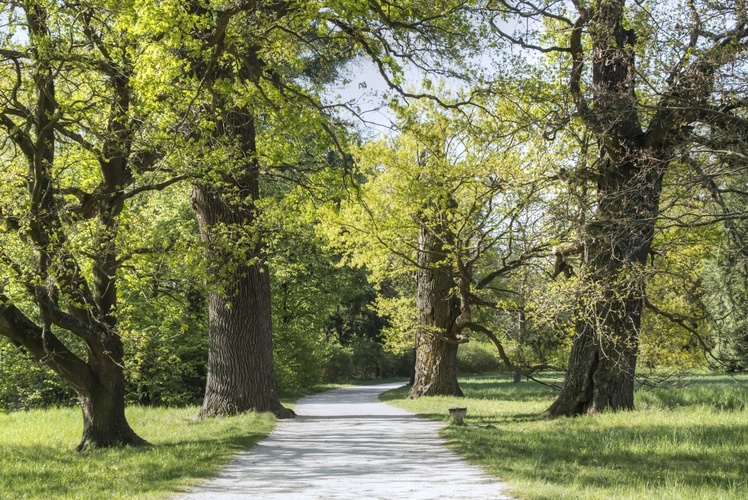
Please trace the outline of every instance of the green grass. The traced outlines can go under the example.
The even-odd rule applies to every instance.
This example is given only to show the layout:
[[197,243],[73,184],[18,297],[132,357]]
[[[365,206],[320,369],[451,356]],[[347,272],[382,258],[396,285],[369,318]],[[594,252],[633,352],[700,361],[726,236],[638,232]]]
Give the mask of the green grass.
[[[151,443],[152,447],[101,449],[80,453],[74,451],[82,434],[82,418],[80,408],[64,408],[7,413],[0,413],[0,499],[41,498],[100,499],[121,498],[166,498],[214,476],[235,454],[250,447],[269,434],[274,427],[275,419],[271,414],[247,414],[234,417],[201,421],[193,419],[199,410],[198,406],[178,409],[132,407],[127,410],[128,420],[137,433]],[[347,386],[339,384],[325,384],[299,390],[283,392],[281,402],[291,409],[299,397]]]
[[748,499],[748,377],[741,376],[738,384],[728,376],[695,376],[685,387],[637,391],[635,411],[545,421],[538,417],[552,403],[555,392],[531,381],[513,385],[509,380],[490,378],[465,378],[460,380],[466,398],[430,397],[413,401],[406,399],[407,389],[399,389],[382,396],[388,402],[435,419],[447,420],[447,409],[452,406],[468,406],[467,426],[449,426],[442,432],[451,448],[508,483],[516,497],[534,499]]
[[213,476],[236,453],[253,445],[272,430],[275,420],[270,414],[247,414],[235,417],[198,421],[192,420],[198,411],[197,407],[178,409],[140,408],[128,408],[127,415],[133,429],[155,446],[146,447],[92,450],[84,453],[75,452],[75,447],[81,438],[82,426],[80,408],[65,408],[0,414],[0,498],[14,499],[25,498],[164,498]]

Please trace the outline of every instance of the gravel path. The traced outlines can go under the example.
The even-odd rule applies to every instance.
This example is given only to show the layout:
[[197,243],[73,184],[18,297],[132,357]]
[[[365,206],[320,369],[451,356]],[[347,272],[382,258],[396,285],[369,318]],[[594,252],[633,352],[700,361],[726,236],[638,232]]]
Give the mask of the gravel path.
[[403,384],[396,383],[336,390],[300,399],[295,408],[297,419],[280,421],[272,434],[250,450],[241,454],[216,477],[180,498],[201,500],[219,498],[294,499],[509,499],[504,493],[506,486],[446,448],[437,431],[446,424],[429,420],[380,402],[377,395]]

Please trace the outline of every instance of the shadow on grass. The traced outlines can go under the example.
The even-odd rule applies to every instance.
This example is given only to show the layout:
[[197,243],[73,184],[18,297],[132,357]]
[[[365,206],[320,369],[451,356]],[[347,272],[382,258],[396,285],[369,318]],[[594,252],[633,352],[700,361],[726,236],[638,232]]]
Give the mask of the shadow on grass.
[[743,498],[748,484],[748,422],[745,412],[748,393],[745,388],[724,377],[709,376],[682,387],[637,392],[637,411],[545,421],[539,415],[552,402],[556,392],[547,387],[529,382],[514,385],[511,381],[486,378],[468,378],[459,380],[466,398],[424,398],[414,401],[407,401],[407,390],[400,389],[383,394],[383,399],[436,420],[445,420],[445,415],[436,413],[435,409],[455,402],[468,407],[467,426],[450,425],[442,431],[452,449],[510,483],[521,484],[521,495],[532,498]]
[[501,425],[494,429],[470,428],[451,426],[443,431],[451,447],[469,459],[488,466],[499,476],[553,484],[566,490],[582,486],[600,490],[630,486],[636,488],[666,487],[670,484],[677,484],[695,490],[705,488],[727,492],[734,490],[737,485],[745,485],[748,478],[744,464],[748,462],[748,448],[746,436],[746,425],[688,427],[659,425],[655,428],[606,426],[596,429],[585,426],[542,424],[532,429],[522,428],[516,429],[511,425]]
[[[111,449],[95,449],[82,453],[53,446],[35,446],[21,445],[3,446],[2,470],[0,470],[0,498],[50,498],[73,497],[126,498],[146,496],[153,497],[165,497],[212,477],[238,452],[248,449],[267,435],[262,433],[249,433],[244,435],[211,438],[205,437],[188,438],[172,442],[164,441],[150,447],[127,447]],[[91,492],[99,492],[91,497]]]

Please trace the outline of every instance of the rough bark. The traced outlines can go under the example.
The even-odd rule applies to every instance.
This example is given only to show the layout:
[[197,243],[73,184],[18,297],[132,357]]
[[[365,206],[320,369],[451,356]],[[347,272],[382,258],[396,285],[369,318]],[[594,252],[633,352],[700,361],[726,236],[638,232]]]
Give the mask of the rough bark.
[[[268,270],[265,261],[265,248],[261,233],[254,227],[258,212],[255,204],[259,197],[259,166],[256,159],[256,135],[254,118],[248,110],[235,108],[220,117],[217,132],[225,138],[236,140],[235,145],[241,149],[240,160],[222,176],[223,185],[215,189],[198,183],[193,187],[192,200],[203,240],[206,244],[206,258],[209,263],[209,353],[206,391],[200,414],[201,418],[229,415],[247,411],[270,411],[282,418],[293,417],[293,412],[283,407],[277,396],[272,344],[271,294]],[[253,232],[253,236],[244,248],[236,248],[236,242],[226,235],[245,231]],[[229,227],[228,234],[221,234]]]
[[[229,415],[247,411],[270,411],[281,417],[293,416],[291,411],[283,408],[277,396],[272,347],[271,302],[269,275],[267,268],[262,262],[262,254],[256,249],[249,249],[245,259],[238,262],[235,256],[215,245],[212,232],[216,224],[252,224],[251,210],[247,209],[240,212],[224,203],[217,194],[198,184],[193,190],[193,205],[200,225],[203,238],[209,244],[206,253],[206,259],[213,264],[211,282],[224,290],[213,290],[209,292],[209,318],[210,322],[208,372],[204,401],[200,413],[201,418]],[[237,265],[229,283],[222,283],[220,273],[221,266]]]
[[144,445],[149,444],[134,432],[127,421],[125,414],[125,399],[124,378],[121,365],[111,360],[103,366],[98,366],[96,372],[92,374],[91,381],[84,388],[76,389],[83,414],[84,425],[82,440],[77,449],[82,451],[92,447],[106,447],[126,445]]
[[668,160],[657,161],[640,146],[632,144],[629,149],[635,153],[637,159],[614,163],[608,156],[601,158],[600,178],[598,184],[598,212],[586,229],[587,237],[584,243],[583,296],[564,389],[547,412],[548,416],[594,413],[607,409],[618,410],[634,408],[633,394],[637,349],[645,287],[645,269],[653,238],[663,177]]
[[416,341],[416,353],[414,381],[409,393],[410,398],[435,395],[463,395],[457,380],[457,352],[459,343],[455,333],[456,329],[455,322],[459,314],[459,302],[453,293],[454,281],[450,266],[444,261],[447,256],[442,239],[444,232],[437,233],[422,224],[419,231],[418,256],[418,270],[416,274],[418,320],[419,324]]
[[260,197],[260,172],[257,147],[256,117],[249,105],[236,103],[236,95],[226,95],[223,88],[228,81],[234,86],[259,88],[259,83],[266,70],[256,45],[240,43],[232,50],[227,50],[226,31],[233,17],[245,11],[270,14],[255,2],[240,2],[215,11],[203,2],[189,0],[184,5],[190,12],[213,23],[210,28],[194,26],[193,36],[204,44],[204,53],[191,59],[191,75],[200,80],[206,91],[201,110],[205,119],[213,121],[214,129],[186,126],[185,134],[216,145],[226,154],[224,164],[210,166],[206,178],[197,180],[193,186],[192,203],[199,226],[208,268],[209,342],[208,372],[204,399],[199,418],[216,417],[250,411],[270,411],[282,418],[293,417],[293,412],[281,405],[277,395],[272,343],[271,296],[264,237],[256,223],[259,213],[256,204]]
[[143,445],[148,443],[132,431],[125,417],[124,390],[124,379],[121,366],[121,341],[109,346],[113,351],[95,361],[95,357],[86,362],[71,352],[53,333],[38,326],[13,305],[6,296],[0,294],[0,333],[28,351],[41,363],[45,364],[71,385],[78,395],[83,414],[84,429],[82,439],[77,449],[83,451],[92,447],[102,447],[126,445]]

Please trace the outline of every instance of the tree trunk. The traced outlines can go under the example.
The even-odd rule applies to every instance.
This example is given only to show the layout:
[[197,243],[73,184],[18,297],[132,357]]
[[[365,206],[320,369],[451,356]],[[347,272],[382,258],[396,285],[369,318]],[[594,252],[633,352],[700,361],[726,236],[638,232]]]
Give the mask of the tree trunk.
[[87,387],[77,390],[81,407],[83,412],[84,427],[82,440],[77,449],[83,451],[89,448],[106,447],[124,445],[144,445],[149,444],[134,432],[129,425],[125,416],[125,396],[123,371],[120,365],[110,359],[106,366],[99,367],[99,371],[92,373],[91,381]]
[[[223,177],[224,185],[214,189],[197,183],[193,188],[192,201],[199,225],[202,239],[206,244],[209,286],[209,350],[207,382],[204,401],[199,416],[205,418],[229,415],[247,411],[270,411],[282,418],[292,417],[294,412],[282,406],[277,395],[272,346],[271,292],[262,236],[254,226],[257,216],[257,209],[254,204],[259,197],[259,169],[256,158],[254,117],[247,110],[235,109],[221,117],[217,133],[227,138],[235,138],[242,149],[241,159]],[[238,245],[236,233],[252,235],[243,246]]]
[[[627,161],[612,168],[602,169],[598,187],[598,212],[586,229],[588,237],[585,242],[580,312],[564,387],[558,398],[545,413],[545,417],[570,416],[586,413],[593,414],[606,409],[625,410],[634,409],[634,379],[645,284],[645,269],[652,242],[658,210],[662,180],[667,162],[657,162],[650,153],[649,160]],[[635,150],[640,158],[646,158],[641,148]],[[610,161],[600,161],[610,167]]]
[[[587,9],[580,9],[581,16],[570,37],[570,46],[573,62],[570,87],[579,115],[598,136],[599,158],[597,165],[597,208],[593,218],[585,225],[583,233],[583,256],[578,319],[564,387],[558,398],[543,415],[549,417],[634,408],[633,386],[645,280],[645,269],[653,238],[663,178],[669,159],[667,141],[653,139],[661,135],[654,119],[645,134],[637,110],[635,57],[636,32],[625,27],[625,0],[597,0]],[[590,107],[580,82],[586,60],[592,61],[592,84],[590,88],[594,105]],[[591,38],[589,54],[582,41],[583,32]]]
[[102,353],[107,352],[103,357],[92,357],[88,364],[73,353],[50,331],[46,331],[34,323],[9,301],[7,297],[0,292],[0,333],[27,350],[41,363],[46,365],[72,386],[78,395],[83,413],[84,428],[82,440],[78,447],[79,451],[94,447],[105,447],[123,445],[144,445],[148,443],[135,434],[125,419],[124,386],[121,352],[121,343],[118,338],[113,340]]
[[417,288],[416,300],[419,318],[419,327],[416,340],[416,353],[414,382],[409,393],[410,398],[435,395],[463,395],[457,380],[457,357],[458,343],[455,333],[455,321],[459,314],[459,303],[453,292],[454,281],[449,265],[444,262],[447,255],[444,249],[444,244],[434,232],[422,224],[419,233],[418,271],[416,276]]
[[[209,316],[210,328],[208,370],[205,398],[200,413],[200,418],[205,418],[229,415],[247,411],[270,411],[281,417],[290,417],[292,413],[281,405],[277,395],[272,346],[271,301],[269,274],[257,251],[250,251],[244,263],[224,249],[215,246],[213,228],[220,224],[250,224],[251,220],[241,220],[241,213],[222,202],[216,194],[201,186],[195,186],[193,190],[193,203],[201,229],[203,240],[209,243],[205,256],[211,264],[211,287],[209,291]],[[221,283],[221,272],[229,266],[236,266],[230,277],[232,283]]]

